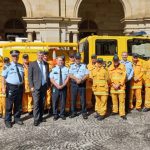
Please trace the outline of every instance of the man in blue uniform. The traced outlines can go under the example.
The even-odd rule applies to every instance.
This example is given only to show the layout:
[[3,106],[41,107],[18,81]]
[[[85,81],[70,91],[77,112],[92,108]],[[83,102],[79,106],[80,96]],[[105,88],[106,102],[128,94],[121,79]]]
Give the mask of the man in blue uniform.
[[72,118],[76,117],[77,113],[76,110],[76,106],[77,96],[79,92],[80,97],[82,110],[81,112],[84,119],[85,119],[89,118],[87,117],[86,104],[86,79],[88,78],[89,72],[85,64],[81,63],[81,57],[80,53],[77,53],[75,56],[75,63],[70,66],[69,72],[71,80],[71,113],[72,113],[70,117],[71,118]]
[[[24,72],[23,67],[22,65],[18,63],[19,55],[20,52],[17,50],[12,50],[10,53],[12,57],[12,62],[8,65],[10,66],[4,67],[2,74],[3,77],[2,86],[3,93],[7,92],[6,93],[6,110],[5,123],[6,127],[11,128],[12,126],[12,122],[11,124],[12,118],[12,108],[14,108],[14,122],[20,125],[23,125],[23,122],[20,120],[21,112],[22,95],[23,91],[23,80]],[[5,85],[5,80],[6,82],[6,88]]]
[[128,62],[128,53],[127,52],[123,52],[122,55],[122,60],[119,62],[125,65],[127,75],[126,73],[126,99],[125,104],[126,112],[130,111],[129,110],[129,98],[130,92],[129,94],[130,88],[130,82],[132,78],[134,73],[133,69],[132,64],[129,60]]
[[58,113],[58,100],[60,100],[60,119],[61,117],[64,121],[66,119],[65,114],[66,94],[67,96],[67,85],[69,78],[69,70],[68,68],[64,66],[65,57],[61,56],[63,57],[58,57],[57,60],[57,66],[53,68],[51,73],[50,74],[50,80],[53,86],[52,89],[52,100],[53,110],[54,120],[57,120],[59,118]]

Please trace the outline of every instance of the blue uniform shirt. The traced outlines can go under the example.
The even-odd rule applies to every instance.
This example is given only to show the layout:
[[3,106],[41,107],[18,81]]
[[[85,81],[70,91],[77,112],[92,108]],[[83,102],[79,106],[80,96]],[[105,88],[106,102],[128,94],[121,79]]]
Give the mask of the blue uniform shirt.
[[84,76],[89,74],[89,70],[87,69],[86,65],[82,63],[78,64],[75,63],[71,65],[69,70],[69,74],[70,74],[74,76],[79,79],[82,79]]
[[[49,77],[52,79],[54,79],[54,81],[58,84],[59,84],[60,78],[60,68],[61,67],[57,66],[55,67],[54,67],[50,73]],[[62,79],[63,85],[65,81],[69,75],[69,69],[67,67],[63,66],[61,68],[62,74]]]
[[2,76],[5,78],[6,82],[14,85],[19,85],[23,83],[24,71],[23,66],[21,64],[17,64],[17,66],[19,70],[20,74],[22,78],[22,83],[20,83],[19,78],[17,73],[16,64],[13,62],[11,62],[9,66],[6,67],[5,65],[4,68],[2,72]]
[[134,71],[132,65],[133,64],[129,61],[125,61],[121,60],[120,63],[124,64],[126,68],[127,77],[127,81],[131,80],[132,76],[133,78]]

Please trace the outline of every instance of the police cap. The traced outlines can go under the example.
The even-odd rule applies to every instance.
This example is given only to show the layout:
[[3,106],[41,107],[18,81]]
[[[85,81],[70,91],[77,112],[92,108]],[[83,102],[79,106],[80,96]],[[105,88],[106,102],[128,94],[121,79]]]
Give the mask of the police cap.
[[114,55],[113,60],[115,62],[119,61],[119,59],[118,55]]
[[98,58],[96,62],[99,63],[103,63],[103,59],[102,58]]
[[23,57],[23,59],[28,59],[29,57],[29,55],[28,54],[24,54]]
[[17,56],[21,53],[17,50],[11,50],[10,53],[12,56]]
[[75,54],[74,53],[70,53],[69,56],[71,58],[75,57]]
[[138,58],[138,54],[137,53],[133,53],[132,55],[134,58]]
[[91,57],[91,59],[97,59],[97,57],[94,53]]
[[76,53],[75,58],[77,59],[81,59],[81,54],[80,53]]

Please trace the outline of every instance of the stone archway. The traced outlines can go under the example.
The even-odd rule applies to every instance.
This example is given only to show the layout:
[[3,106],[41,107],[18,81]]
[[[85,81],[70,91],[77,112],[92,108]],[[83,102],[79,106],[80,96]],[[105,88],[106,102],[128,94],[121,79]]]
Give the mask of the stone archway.
[[[83,22],[85,20],[91,20],[96,23],[98,27],[97,32],[98,35],[123,35],[124,33],[124,28],[125,26],[123,22],[122,24],[122,20],[124,20],[126,16],[128,16],[130,12],[130,8],[129,3],[126,2],[128,1],[120,0],[97,0],[93,1],[89,0],[77,0],[74,11],[74,16],[79,17],[81,18],[81,22]],[[80,22],[79,24],[79,35],[80,33]],[[88,31],[89,30],[85,31],[88,32]]]
[[[26,36],[26,24],[23,20],[23,17],[26,17],[27,13],[26,12],[26,8],[22,0],[4,0],[6,1],[2,1],[0,7],[0,36],[4,39],[2,40],[7,40],[7,35],[22,36]],[[18,29],[18,28],[17,24],[20,23],[20,27],[21,27],[23,28]],[[21,23],[24,24],[21,26]],[[15,28],[16,25],[16,30]]]

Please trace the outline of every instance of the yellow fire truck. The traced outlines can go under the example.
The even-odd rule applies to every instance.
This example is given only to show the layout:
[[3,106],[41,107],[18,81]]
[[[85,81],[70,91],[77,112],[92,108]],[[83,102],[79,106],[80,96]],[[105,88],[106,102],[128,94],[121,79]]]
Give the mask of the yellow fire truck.
[[79,52],[82,54],[83,60],[87,65],[90,62],[90,58],[92,54],[95,54],[99,57],[103,58],[106,63],[106,64],[110,64],[112,60],[113,55],[116,54],[121,58],[122,51],[123,52],[128,52],[129,54],[129,60],[131,59],[132,53],[137,53],[142,60],[147,60],[150,56],[150,37],[136,36],[89,36],[89,37],[82,39],[79,43]]

